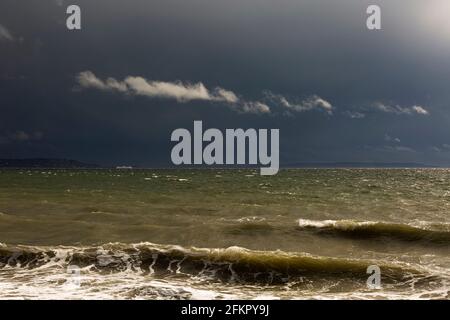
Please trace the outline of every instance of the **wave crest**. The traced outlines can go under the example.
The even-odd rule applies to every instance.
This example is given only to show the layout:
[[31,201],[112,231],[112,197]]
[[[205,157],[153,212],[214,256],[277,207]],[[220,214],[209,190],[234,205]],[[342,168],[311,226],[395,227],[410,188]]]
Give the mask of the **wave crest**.
[[439,230],[430,229],[407,224],[366,221],[342,220],[324,220],[320,221],[303,219],[299,219],[297,227],[301,230],[314,230],[320,234],[331,235],[344,236],[356,238],[369,239],[385,237],[396,240],[411,241],[420,241],[420,242],[446,245],[450,243],[450,231],[443,228]]
[[308,279],[350,279],[364,282],[367,278],[366,270],[369,265],[378,264],[382,270],[384,282],[398,283],[422,274],[420,271],[405,266],[385,263],[381,265],[372,261],[314,256],[304,253],[294,253],[279,251],[257,251],[236,247],[210,249],[202,248],[186,248],[179,246],[156,245],[151,243],[129,244],[114,243],[96,247],[50,247],[10,246],[6,245],[0,246],[0,267],[32,268],[41,268],[47,266],[67,267],[69,265],[75,265],[84,268],[88,267],[100,273],[105,272],[117,272],[128,270],[152,274],[158,277],[175,276],[189,276],[202,277],[209,280],[274,284],[285,283],[291,280]]

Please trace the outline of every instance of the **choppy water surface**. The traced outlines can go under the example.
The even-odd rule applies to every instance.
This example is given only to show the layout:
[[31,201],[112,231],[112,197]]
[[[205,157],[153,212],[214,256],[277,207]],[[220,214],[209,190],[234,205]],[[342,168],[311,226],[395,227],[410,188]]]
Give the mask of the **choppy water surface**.
[[[263,177],[253,170],[0,170],[0,298],[117,298],[122,299],[271,298],[302,299],[306,298],[449,299],[450,260],[450,170],[440,169],[299,169],[281,171],[277,176]],[[382,289],[377,290],[366,287],[368,265],[379,265],[382,273]]]

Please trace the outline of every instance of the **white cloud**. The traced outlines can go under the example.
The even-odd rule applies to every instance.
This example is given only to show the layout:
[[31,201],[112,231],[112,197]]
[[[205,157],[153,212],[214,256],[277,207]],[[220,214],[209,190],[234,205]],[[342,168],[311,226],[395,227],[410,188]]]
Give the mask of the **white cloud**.
[[111,91],[134,95],[145,96],[151,98],[173,99],[181,103],[193,101],[207,101],[224,103],[233,110],[243,113],[270,113],[270,107],[263,103],[256,101],[245,101],[240,99],[234,92],[218,87],[212,90],[208,90],[202,82],[197,83],[169,82],[149,80],[142,77],[127,76],[122,82],[113,78],[108,78],[105,80],[100,79],[92,71],[84,71],[77,74],[77,80],[80,86],[84,88],[91,88],[106,91]]
[[380,111],[387,113],[391,113],[399,115],[403,114],[410,115],[416,114],[421,115],[429,115],[429,113],[425,108],[421,106],[415,105],[411,107],[404,107],[397,105],[389,105],[381,103],[377,103],[373,106]]
[[442,151],[439,147],[433,146],[432,145],[429,149],[434,152],[439,153],[443,152]]
[[220,99],[221,100],[231,103],[236,103],[240,100],[239,99],[236,95],[236,94],[231,91],[226,90],[222,88],[216,88],[215,93],[215,97]]
[[346,111],[344,114],[352,119],[360,119],[365,118],[366,115],[363,113],[355,111]]
[[386,134],[385,133],[384,140],[389,142],[400,143],[401,141],[400,139],[395,137],[391,137],[390,135]]
[[405,146],[396,146],[392,148],[395,150],[401,152],[409,152],[414,153],[417,151],[412,148]]
[[423,115],[428,115],[429,113],[428,111],[421,106],[418,106],[416,105],[412,107],[412,111],[413,110],[417,113]]
[[14,41],[14,38],[10,32],[7,28],[0,24],[0,41],[3,40],[10,41]]
[[[110,77],[105,80],[100,79],[92,71],[85,71],[79,73],[76,78],[79,85],[83,88],[90,88],[105,91],[117,92],[122,94],[144,96],[151,98],[173,99],[180,103],[195,101],[209,101],[223,104],[235,111],[241,113],[266,114],[271,113],[272,106],[284,109],[286,114],[292,114],[292,112],[303,112],[313,110],[321,110],[332,115],[333,107],[330,102],[316,95],[315,95],[296,103],[291,102],[283,96],[274,94],[269,91],[265,92],[262,100],[258,101],[245,100],[232,91],[219,87],[213,89],[209,89],[201,82],[196,83],[182,82],[181,81],[171,82],[149,80],[142,77],[128,76],[122,80],[118,80]],[[364,117],[363,113],[352,113],[353,117],[358,118]]]
[[240,99],[232,92],[219,87],[210,92],[201,82],[192,84],[191,83],[173,82],[153,81],[147,80],[142,77],[127,76],[123,81],[119,81],[114,78],[108,78],[104,81],[98,78],[95,74],[90,71],[85,71],[78,74],[77,79],[79,84],[83,87],[104,90],[118,91],[124,93],[139,95],[156,98],[176,99],[179,102],[187,102],[195,100],[218,101],[233,103],[237,103]]
[[127,84],[123,82],[120,82],[113,78],[107,78],[106,81],[106,87],[112,90],[116,90],[120,92],[126,93],[128,89]]
[[170,83],[172,82],[148,81],[141,77],[127,77],[124,82],[132,92],[138,95],[161,98],[175,99],[179,102],[186,102],[194,100],[213,100],[209,92],[202,83],[190,84],[184,84],[180,82]]
[[282,97],[280,97],[280,101],[283,106],[294,111],[300,112],[307,111],[315,109],[323,109],[327,111],[327,112],[331,112],[332,108],[332,105],[327,101],[317,96],[313,96],[297,104],[289,102],[286,98]]
[[88,88],[92,88],[104,90],[111,89],[103,81],[99,79],[90,71],[83,71],[85,72],[80,72],[77,76],[77,80],[79,84],[83,87]]
[[400,153],[417,153],[419,152],[412,148],[407,146],[397,145],[394,146],[390,145],[383,145],[381,146],[373,147],[369,146],[365,146],[369,149],[371,149],[380,152]]
[[266,97],[271,101],[276,103],[282,107],[290,111],[297,112],[301,112],[313,110],[318,110],[320,109],[325,111],[329,114],[332,114],[333,107],[330,102],[316,95],[314,95],[302,101],[295,103],[288,101],[288,99],[281,95],[273,94],[271,91],[266,92]]
[[257,101],[255,102],[245,102],[242,107],[242,111],[245,113],[270,113],[271,111],[269,106],[263,103]]

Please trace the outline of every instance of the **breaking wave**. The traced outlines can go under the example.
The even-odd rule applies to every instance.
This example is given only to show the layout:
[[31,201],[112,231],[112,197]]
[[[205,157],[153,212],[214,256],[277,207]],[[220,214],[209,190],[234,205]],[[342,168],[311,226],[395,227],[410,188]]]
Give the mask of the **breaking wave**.
[[301,230],[312,230],[320,234],[350,237],[363,239],[386,238],[394,240],[399,240],[413,242],[419,242],[431,244],[446,245],[450,244],[450,231],[447,224],[437,225],[428,225],[422,222],[419,226],[413,225],[396,223],[348,220],[327,220],[319,221],[303,219],[299,219],[297,227]]
[[383,280],[387,283],[398,283],[424,274],[422,271],[403,265],[384,263],[362,260],[314,256],[304,253],[292,253],[280,251],[256,251],[238,247],[232,247],[220,249],[186,248],[179,246],[158,245],[150,243],[130,244],[113,243],[95,247],[52,247],[14,246],[4,245],[0,246],[0,268],[9,268],[34,269],[49,266],[66,267],[70,265],[75,265],[81,268],[87,267],[99,273],[119,272],[129,270],[150,274],[159,278],[171,276],[193,276],[216,281],[246,283],[282,284],[292,280],[305,278],[310,279],[318,278],[323,279],[348,279],[364,281],[368,278],[366,271],[369,265],[377,264],[383,270]]

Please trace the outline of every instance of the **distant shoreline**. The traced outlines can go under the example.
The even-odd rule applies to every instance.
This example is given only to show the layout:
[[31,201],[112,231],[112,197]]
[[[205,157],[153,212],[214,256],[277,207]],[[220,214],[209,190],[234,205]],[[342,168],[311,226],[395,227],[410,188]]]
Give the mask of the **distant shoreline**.
[[0,159],[0,168],[26,168],[33,169],[52,168],[59,169],[57,168],[66,169],[74,169],[78,168],[85,169],[91,168],[93,169],[100,168],[100,166],[96,164],[86,163],[80,161],[68,159],[64,159],[30,158],[24,159]]
[[[105,169],[128,170],[151,169],[216,169],[225,170],[232,169],[257,169],[257,167],[251,166],[228,166],[224,165],[220,166],[208,166],[204,165],[198,166],[159,166],[151,167],[126,165],[106,166],[69,159],[56,159],[34,158],[28,159],[0,159],[0,168],[3,169]],[[445,168],[447,167],[420,163],[394,162],[300,162],[281,165],[281,169],[412,169],[435,168]]]

